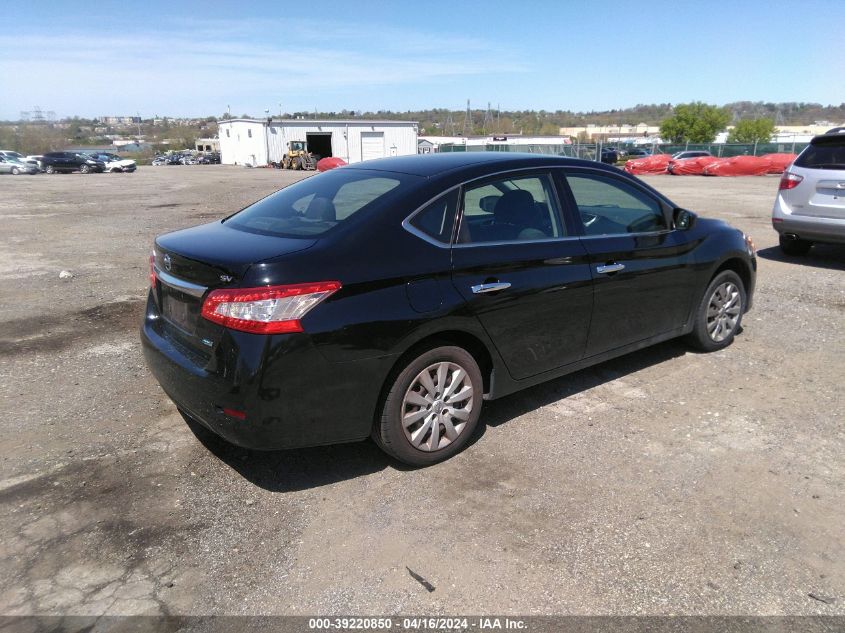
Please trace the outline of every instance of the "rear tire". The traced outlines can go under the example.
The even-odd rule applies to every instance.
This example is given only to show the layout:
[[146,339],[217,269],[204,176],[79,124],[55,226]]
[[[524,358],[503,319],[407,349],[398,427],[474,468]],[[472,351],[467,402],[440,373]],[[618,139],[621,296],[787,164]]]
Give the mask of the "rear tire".
[[780,236],[779,241],[780,248],[784,254],[791,256],[802,256],[807,254],[812,246],[812,242],[798,238],[792,239]]
[[49,165],[45,168],[45,172],[48,174],[52,174],[56,173],[56,171],[53,165]]
[[479,367],[473,356],[463,349],[455,346],[443,346],[425,352],[413,359],[397,374],[389,378],[389,390],[385,398],[381,414],[374,427],[373,436],[376,442],[383,450],[403,463],[416,466],[426,466],[448,459],[465,448],[477,426],[482,406],[483,381]]
[[746,304],[746,292],[742,281],[738,274],[731,270],[724,270],[715,276],[707,287],[694,316],[694,328],[688,338],[691,345],[702,351],[711,352],[725,348],[732,343],[736,334],[741,329],[741,322]]

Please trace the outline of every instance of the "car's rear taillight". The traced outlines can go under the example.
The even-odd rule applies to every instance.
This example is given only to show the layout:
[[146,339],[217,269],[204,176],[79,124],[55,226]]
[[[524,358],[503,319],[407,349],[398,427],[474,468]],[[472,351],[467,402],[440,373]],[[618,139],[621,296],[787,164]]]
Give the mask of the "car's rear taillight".
[[786,190],[794,188],[803,180],[803,176],[798,175],[790,172],[789,171],[785,171],[780,181],[779,186],[779,190]]
[[206,319],[232,329],[253,333],[266,334],[302,332],[301,318],[319,303],[341,288],[341,283],[337,281],[321,282],[253,288],[221,289],[210,292],[204,301],[201,314]]

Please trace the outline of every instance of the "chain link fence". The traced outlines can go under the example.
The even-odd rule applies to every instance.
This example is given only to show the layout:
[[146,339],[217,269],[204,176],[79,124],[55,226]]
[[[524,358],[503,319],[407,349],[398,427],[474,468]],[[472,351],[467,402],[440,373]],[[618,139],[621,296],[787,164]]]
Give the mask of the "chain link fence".
[[620,161],[641,156],[627,156],[629,151],[635,148],[648,150],[651,154],[673,154],[683,151],[707,151],[715,157],[758,156],[774,153],[799,153],[810,143],[785,142],[779,143],[728,144],[721,143],[653,144],[602,143],[588,144],[581,143],[563,144],[503,144],[491,143],[480,145],[446,144],[439,146],[439,152],[469,152],[484,151],[517,152],[573,157],[588,160],[596,160],[600,157],[603,148],[612,148],[621,151]]

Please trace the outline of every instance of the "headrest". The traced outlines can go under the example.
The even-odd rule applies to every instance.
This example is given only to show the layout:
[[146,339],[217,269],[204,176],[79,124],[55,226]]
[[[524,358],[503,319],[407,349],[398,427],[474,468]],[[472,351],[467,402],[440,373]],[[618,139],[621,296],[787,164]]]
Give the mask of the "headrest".
[[525,224],[529,221],[534,210],[534,199],[531,193],[525,190],[513,190],[507,192],[500,197],[494,208],[494,222],[496,223],[517,224],[515,225]]
[[332,201],[324,197],[315,197],[309,204],[305,212],[305,218],[313,220],[329,221],[333,222],[336,221],[336,210]]

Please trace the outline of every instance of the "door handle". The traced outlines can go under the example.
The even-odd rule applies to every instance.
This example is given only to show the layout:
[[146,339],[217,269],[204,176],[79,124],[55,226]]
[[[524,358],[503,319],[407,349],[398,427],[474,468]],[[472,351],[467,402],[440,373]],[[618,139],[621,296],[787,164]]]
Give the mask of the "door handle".
[[504,290],[511,287],[511,284],[507,282],[492,282],[472,286],[471,289],[474,294],[481,294],[497,292]]
[[624,270],[625,266],[624,264],[616,263],[611,263],[604,265],[598,265],[596,268],[597,273],[604,274],[609,274],[617,272]]

